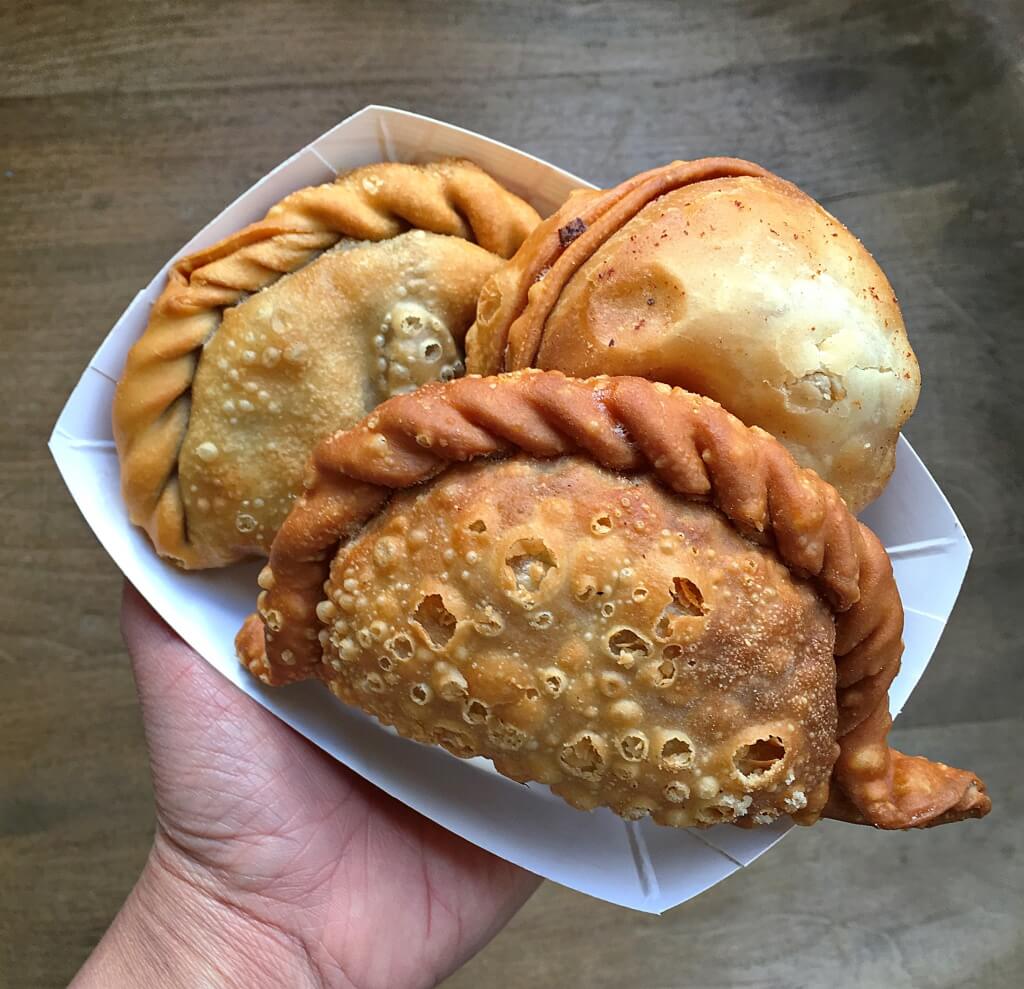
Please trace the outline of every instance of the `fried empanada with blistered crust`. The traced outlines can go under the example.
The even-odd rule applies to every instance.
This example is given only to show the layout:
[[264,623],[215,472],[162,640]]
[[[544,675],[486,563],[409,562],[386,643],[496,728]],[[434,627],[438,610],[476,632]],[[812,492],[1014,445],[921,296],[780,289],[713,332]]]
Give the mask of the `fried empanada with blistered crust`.
[[386,163],[359,168],[321,186],[298,190],[274,206],[264,219],[173,265],[142,337],[130,351],[113,403],[113,427],[121,464],[122,488],[131,520],[146,529],[158,553],[189,569],[221,566],[249,555],[264,555],[300,486],[304,463],[316,441],[333,430],[354,423],[385,398],[462,372],[463,343],[481,284],[518,245],[539,219],[534,210],[469,161],[450,160],[424,165]]
[[500,772],[518,781],[539,780],[579,808],[609,805],[619,814],[677,825],[706,824],[747,816],[762,822],[805,807],[819,814],[837,752],[832,612],[805,582],[796,582],[771,551],[746,540],[712,506],[683,501],[643,476],[624,476],[578,456],[541,460],[521,456],[454,467],[429,484],[401,492],[336,555],[319,615],[327,630],[324,652],[328,684],[338,696],[412,737],[441,744],[461,755],[488,755]]
[[888,687],[900,664],[903,611],[887,555],[875,536],[853,517],[837,493],[765,432],[747,427],[709,399],[637,378],[570,379],[554,372],[526,372],[433,385],[385,403],[354,429],[333,435],[316,448],[301,496],[276,537],[260,581],[259,610],[238,633],[238,653],[251,672],[270,684],[319,677],[339,696],[417,740],[438,743],[460,756],[485,755],[513,779],[544,781],[576,807],[608,806],[630,819],[647,815],[671,825],[762,824],[788,812],[805,825],[826,815],[885,828],[921,827],[986,814],[991,802],[974,774],[889,749]]
[[178,477],[191,546],[201,548],[206,562],[227,562],[253,552],[265,554],[300,488],[303,469],[313,443],[342,423],[354,424],[385,398],[408,391],[423,383],[461,374],[462,343],[480,283],[500,260],[478,246],[458,238],[415,231],[375,243],[361,243],[334,250],[226,312],[220,328],[206,346],[192,386],[192,409],[178,460]]

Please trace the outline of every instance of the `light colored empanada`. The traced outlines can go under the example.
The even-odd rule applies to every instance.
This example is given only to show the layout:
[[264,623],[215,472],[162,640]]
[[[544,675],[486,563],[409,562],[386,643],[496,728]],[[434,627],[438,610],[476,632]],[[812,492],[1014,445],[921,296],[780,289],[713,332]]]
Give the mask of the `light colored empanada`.
[[249,555],[265,554],[301,483],[303,465],[317,439],[342,425],[354,423],[382,400],[425,382],[461,373],[464,341],[481,283],[509,256],[539,219],[533,209],[469,162],[452,160],[428,165],[380,164],[358,169],[327,185],[300,190],[273,207],[265,219],[174,265],[144,334],[131,351],[113,403],[114,429],[121,461],[123,490],[132,521],[145,527],[159,553],[188,568],[219,566]]
[[608,191],[578,193],[534,231],[511,262],[498,271],[482,290],[476,323],[467,340],[468,370],[486,375],[535,365],[583,377],[599,373],[640,375],[713,397],[747,424],[764,427],[784,443],[797,460],[833,484],[856,513],[880,493],[892,471],[898,432],[915,407],[920,387],[919,371],[893,290],[881,269],[854,235],[805,193],[756,165],[732,158],[676,163],[642,174]]
[[260,578],[259,610],[238,634],[239,655],[253,674],[274,685],[319,676],[336,694],[412,738],[442,745],[459,756],[484,755],[512,779],[542,781],[577,807],[609,806],[622,815],[671,825],[762,824],[788,812],[805,825],[827,815],[887,828],[919,827],[986,814],[991,803],[974,775],[889,749],[887,692],[902,653],[903,611],[886,552],[871,531],[856,521],[835,491],[761,429],[750,429],[711,400],[639,378],[570,379],[553,372],[524,372],[431,385],[380,405],[361,425],[323,440],[314,453],[306,488],[282,526]]

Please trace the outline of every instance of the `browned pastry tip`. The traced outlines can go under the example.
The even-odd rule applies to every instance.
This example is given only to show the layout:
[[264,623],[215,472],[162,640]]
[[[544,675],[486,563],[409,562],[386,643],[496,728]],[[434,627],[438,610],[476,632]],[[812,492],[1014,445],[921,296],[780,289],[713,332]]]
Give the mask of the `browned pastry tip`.
[[[312,458],[306,489],[274,542],[269,563],[260,576],[259,611],[264,631],[250,618],[237,641],[240,658],[255,675],[274,685],[326,674],[319,611],[332,558],[347,538],[360,531],[395,491],[424,483],[452,466],[481,458],[519,454],[534,458],[584,457],[616,473],[650,475],[681,498],[711,503],[744,537],[770,546],[795,577],[808,579],[834,613],[839,755],[826,814],[888,828],[918,827],[985,814],[989,805],[982,786],[971,774],[889,749],[888,686],[898,670],[902,648],[903,611],[889,560],[878,539],[854,518],[830,485],[797,464],[779,443],[761,430],[746,427],[711,400],[639,378],[571,379],[556,372],[522,371],[491,378],[472,377],[425,388],[382,404],[358,426],[322,441]],[[811,824],[818,811],[797,819]]]
[[[985,817],[992,805],[984,783],[972,773],[928,760],[919,756],[908,756],[891,748],[882,752],[883,743],[874,740],[879,735],[883,740],[888,732],[888,724],[870,724],[864,738],[853,738],[845,744],[834,771],[837,777],[848,780],[847,785],[833,787],[822,816],[853,823],[870,825],[884,830],[932,827],[961,820]],[[885,716],[879,721],[888,721],[888,712],[883,712]]]

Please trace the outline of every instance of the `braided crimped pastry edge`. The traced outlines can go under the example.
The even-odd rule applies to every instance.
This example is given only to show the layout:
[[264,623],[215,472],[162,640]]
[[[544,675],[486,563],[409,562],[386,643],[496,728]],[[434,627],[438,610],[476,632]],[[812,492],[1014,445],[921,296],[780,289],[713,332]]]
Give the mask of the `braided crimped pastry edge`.
[[812,471],[799,467],[781,444],[763,430],[747,427],[712,400],[644,379],[630,377],[573,379],[556,372],[525,370],[490,378],[468,377],[387,401],[354,428],[326,438],[313,453],[305,489],[272,544],[270,562],[260,575],[259,614],[250,617],[236,639],[240,658],[252,673],[269,684],[281,684],[316,676],[322,671],[316,612],[338,544],[359,530],[386,502],[391,491],[427,481],[451,465],[482,457],[524,452],[540,459],[579,453],[614,471],[648,471],[677,495],[712,503],[748,538],[771,545],[794,574],[811,581],[835,613],[839,754],[827,815],[884,828],[917,827],[984,814],[991,807],[981,782],[971,774],[889,749],[888,686],[900,667],[903,609],[887,554],[878,539],[851,514],[835,490]]
[[411,228],[472,240],[490,252],[509,258],[540,219],[534,209],[472,163],[458,158],[424,165],[382,163],[355,169],[326,184],[300,189],[275,204],[263,218],[212,246],[175,262],[144,332],[129,353],[113,402],[113,430],[121,464],[122,490],[131,521],[145,529],[159,554],[188,569],[214,565],[188,537],[187,519],[177,477],[178,454],[188,426],[193,381],[202,347],[220,325],[221,311],[307,263],[343,237],[379,242]]
[[477,319],[467,335],[467,368],[471,373],[490,374],[532,367],[542,342],[544,325],[568,281],[601,245],[647,205],[670,191],[701,182],[728,177],[752,177],[783,181],[760,165],[738,158],[716,157],[674,162],[639,174],[610,189],[579,191],[532,231],[514,257],[485,283],[478,304]]

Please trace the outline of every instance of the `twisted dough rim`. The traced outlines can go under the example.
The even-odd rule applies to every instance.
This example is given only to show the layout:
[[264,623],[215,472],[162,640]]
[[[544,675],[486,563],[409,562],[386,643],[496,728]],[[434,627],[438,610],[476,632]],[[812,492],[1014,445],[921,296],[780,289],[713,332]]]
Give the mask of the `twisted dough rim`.
[[503,290],[495,297],[486,287],[482,291],[476,320],[467,337],[467,367],[471,373],[490,374],[527,368],[534,364],[542,342],[544,326],[561,293],[576,271],[611,237],[647,205],[669,192],[686,186],[720,178],[749,177],[785,182],[756,163],[732,157],[716,157],[674,162],[636,175],[609,189],[579,191],[554,214],[537,226],[516,254],[491,280],[495,291],[500,283]]
[[131,522],[144,527],[158,552],[188,569],[223,564],[189,540],[186,512],[177,477],[178,454],[189,424],[192,386],[202,348],[220,325],[222,310],[293,272],[345,237],[373,241],[385,240],[411,228],[473,240],[489,252],[509,258],[540,219],[535,210],[472,163],[457,158],[426,165],[383,163],[355,169],[326,184],[300,189],[275,204],[263,219],[194,254],[176,261],[142,335],[130,351],[113,400],[113,429],[121,464],[122,489]]
[[315,676],[323,669],[316,612],[336,549],[383,506],[392,491],[425,482],[455,463],[521,451],[542,459],[579,453],[614,471],[649,472],[675,494],[712,503],[744,536],[771,546],[794,575],[810,580],[835,613],[839,755],[827,815],[886,828],[915,827],[985,814],[990,806],[982,784],[971,774],[888,749],[888,687],[898,671],[902,649],[903,610],[888,556],[875,535],[855,519],[835,490],[812,471],[798,466],[782,445],[763,430],[747,427],[711,399],[637,377],[573,379],[556,372],[525,370],[491,378],[467,377],[386,401],[357,426],[324,439],[313,452],[304,494],[298,499],[272,545],[270,562],[260,576],[259,616],[249,618],[236,640],[240,657],[252,674],[275,685]]

